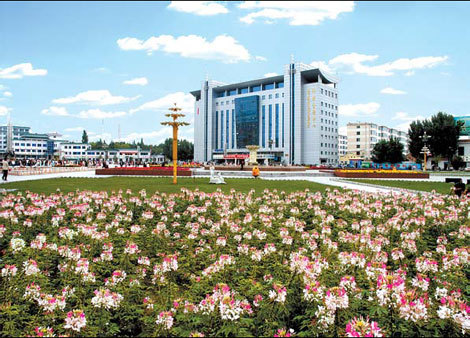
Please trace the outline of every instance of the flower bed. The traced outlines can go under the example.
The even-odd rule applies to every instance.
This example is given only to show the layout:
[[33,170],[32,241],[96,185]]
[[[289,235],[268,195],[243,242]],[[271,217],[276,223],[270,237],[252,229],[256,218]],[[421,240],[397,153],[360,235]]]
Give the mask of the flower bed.
[[5,194],[0,203],[0,241],[1,254],[0,303],[0,328],[2,336],[111,336],[115,335],[156,336],[318,336],[461,336],[468,335],[470,319],[469,246],[470,227],[468,221],[470,201],[452,196],[381,195],[356,192],[327,191],[323,193],[299,192],[289,194],[266,191],[261,197],[232,191],[230,196],[182,189],[182,193],[146,195],[145,190],[135,195],[130,191],[113,194],[98,192],[55,193],[49,196],[27,193]]
[[[118,168],[96,169],[96,175],[138,175],[161,176],[173,176],[173,167],[120,167]],[[192,174],[191,169],[186,167],[187,168],[177,167],[177,176],[191,176]]]
[[334,171],[334,175],[338,177],[353,178],[415,178],[429,179],[429,174],[418,171],[381,170],[366,170],[362,169],[356,170],[350,170],[338,169]]

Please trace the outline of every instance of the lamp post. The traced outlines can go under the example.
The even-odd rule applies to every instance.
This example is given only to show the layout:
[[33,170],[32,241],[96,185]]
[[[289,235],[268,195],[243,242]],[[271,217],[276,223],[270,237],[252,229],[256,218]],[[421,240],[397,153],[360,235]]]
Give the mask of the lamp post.
[[428,155],[430,155],[430,151],[426,144],[426,143],[429,138],[427,135],[426,131],[423,132],[425,133],[421,136],[420,137],[423,141],[424,144],[422,148],[420,154],[421,152],[424,156],[424,172],[426,172],[427,156]]
[[182,109],[177,107],[175,102],[174,107],[168,109],[172,112],[164,115],[173,119],[173,121],[161,122],[161,125],[172,126],[173,130],[173,184],[177,184],[177,140],[178,130],[179,126],[186,126],[190,124],[186,122],[180,122],[176,120],[180,117],[184,117],[185,115],[181,113],[177,113]]

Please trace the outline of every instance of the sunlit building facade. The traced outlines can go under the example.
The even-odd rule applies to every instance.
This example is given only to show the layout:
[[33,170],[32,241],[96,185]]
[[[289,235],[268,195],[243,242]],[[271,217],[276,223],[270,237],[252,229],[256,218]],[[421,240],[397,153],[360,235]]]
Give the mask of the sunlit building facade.
[[259,145],[258,161],[262,162],[267,160],[289,164],[338,164],[338,97],[337,78],[321,70],[302,63],[290,63],[284,67],[284,74],[244,82],[229,84],[207,80],[202,83],[201,90],[190,92],[196,99],[195,105],[194,148],[195,160],[199,162],[222,161],[240,154],[248,154],[247,145]]

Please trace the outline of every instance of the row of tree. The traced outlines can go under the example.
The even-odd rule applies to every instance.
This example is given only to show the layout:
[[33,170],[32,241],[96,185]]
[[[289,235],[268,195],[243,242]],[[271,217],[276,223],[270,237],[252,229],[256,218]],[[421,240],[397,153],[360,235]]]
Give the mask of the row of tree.
[[[459,135],[463,126],[463,122],[459,121],[456,122],[453,115],[439,112],[428,119],[413,121],[410,125],[408,132],[408,150],[411,155],[419,164],[425,159],[422,150],[425,143],[424,136],[425,132],[427,136],[426,144],[432,156],[437,159],[446,159],[450,161],[455,170],[464,165],[462,158],[456,155]],[[403,154],[404,148],[397,138],[392,137],[388,140],[380,140],[374,147],[372,153],[372,160],[377,163],[382,163],[386,162],[395,163],[399,163],[405,159]]]

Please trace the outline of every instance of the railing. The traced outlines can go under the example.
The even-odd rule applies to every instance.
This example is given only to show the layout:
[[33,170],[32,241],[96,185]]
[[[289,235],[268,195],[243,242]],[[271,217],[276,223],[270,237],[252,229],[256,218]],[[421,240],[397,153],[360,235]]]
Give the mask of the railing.
[[90,171],[96,169],[96,167],[18,167],[13,167],[9,173],[10,175],[19,176],[34,175],[38,175],[58,173],[81,172],[86,171]]

